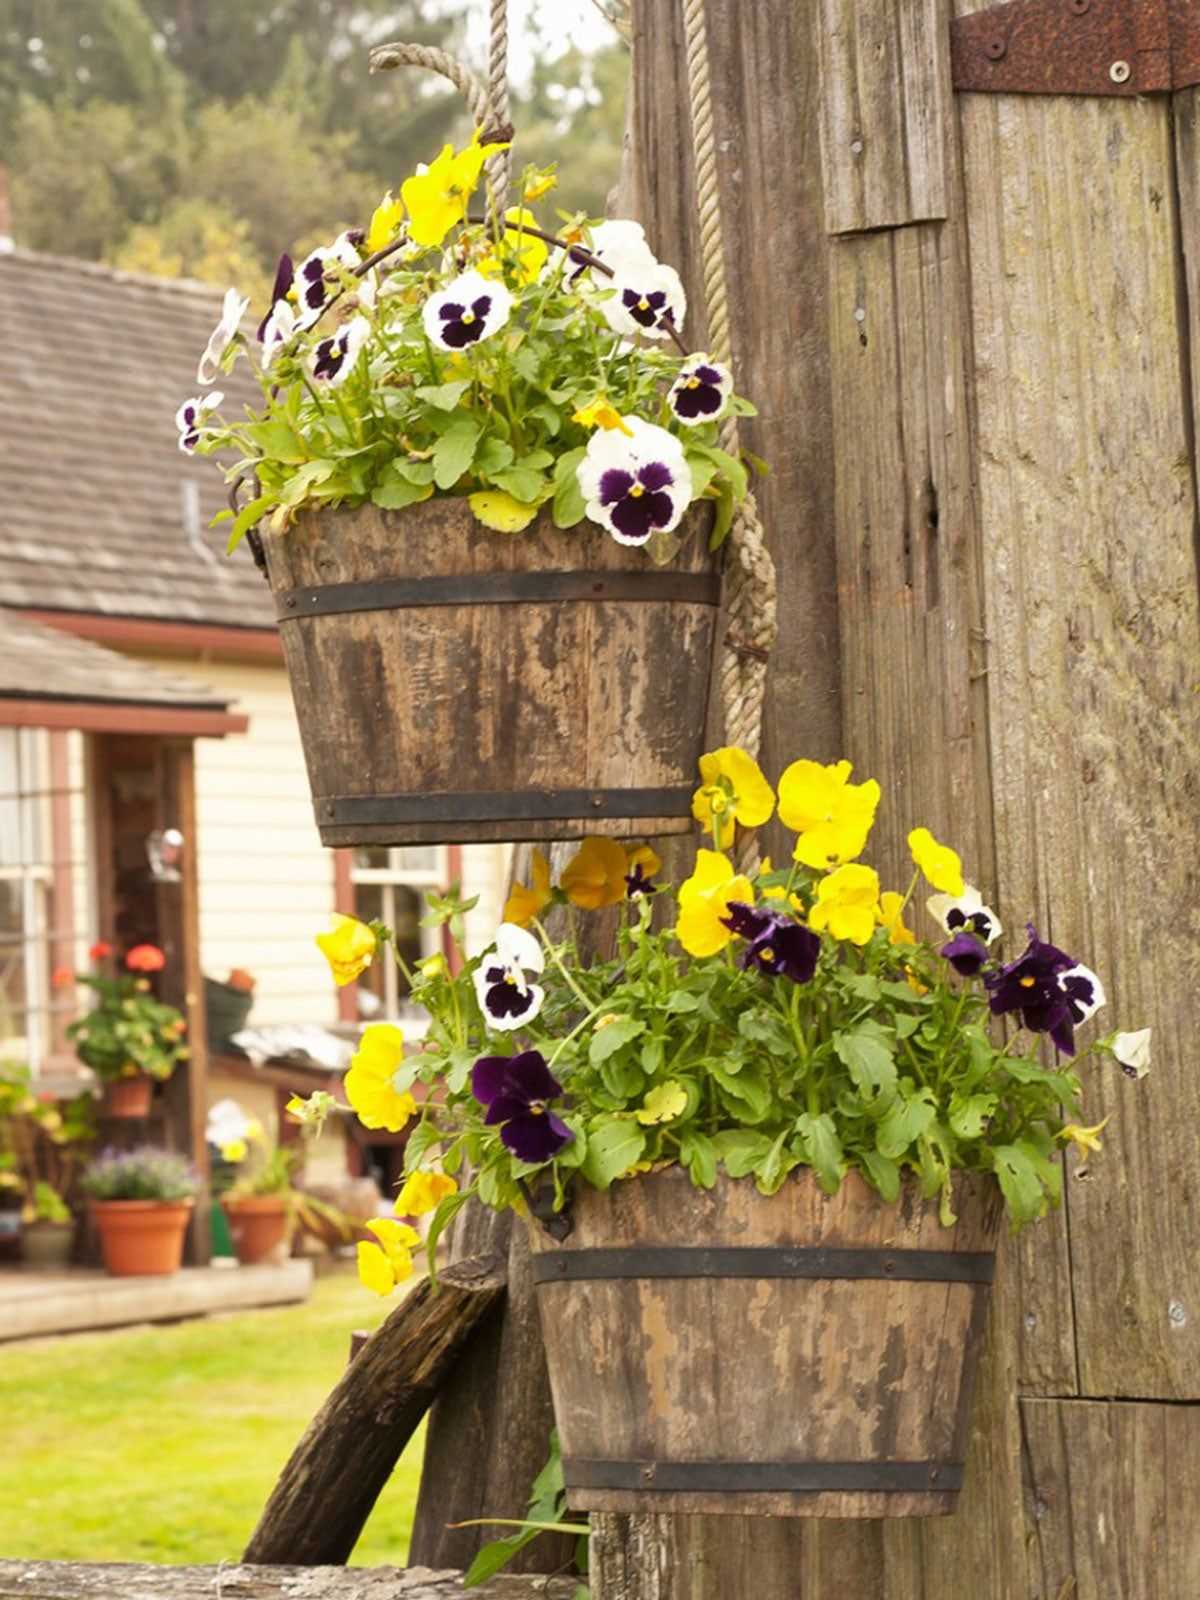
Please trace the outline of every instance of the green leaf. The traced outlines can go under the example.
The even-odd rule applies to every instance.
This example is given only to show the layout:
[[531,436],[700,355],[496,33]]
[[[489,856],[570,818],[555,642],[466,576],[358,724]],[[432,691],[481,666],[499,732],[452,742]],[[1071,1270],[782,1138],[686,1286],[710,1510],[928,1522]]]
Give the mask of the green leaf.
[[923,1088],[915,1089],[906,1084],[899,1087],[897,1097],[879,1122],[876,1133],[876,1143],[880,1154],[893,1159],[901,1157],[917,1139],[928,1130],[937,1115],[931,1089]]
[[251,501],[241,509],[233,523],[226,546],[226,553],[231,555],[246,534],[275,503],[275,495],[265,494]]
[[710,1190],[715,1185],[718,1171],[718,1158],[716,1146],[711,1138],[700,1132],[691,1130],[684,1133],[680,1141],[680,1161],[687,1168],[693,1184]]
[[472,1191],[467,1189],[444,1197],[432,1216],[426,1241],[430,1281],[436,1287],[437,1266],[436,1262],[437,1246],[442,1234],[471,1195]]
[[989,1094],[979,1094],[964,1096],[956,1092],[951,1099],[948,1116],[949,1126],[960,1139],[973,1139],[980,1136],[988,1119],[997,1107],[997,1096]]
[[860,1156],[864,1175],[872,1186],[888,1204],[895,1203],[899,1198],[901,1182],[901,1172],[897,1163],[875,1151],[863,1151]]
[[471,386],[471,379],[447,382],[439,385],[426,385],[418,387],[413,391],[417,399],[436,409],[448,412],[456,407],[464,394]]
[[728,484],[719,485],[719,490],[715,503],[716,508],[713,527],[709,540],[709,550],[716,550],[723,544],[731,528],[735,506],[732,492]]
[[757,1187],[764,1195],[771,1195],[777,1192],[790,1172],[799,1164],[799,1157],[784,1148],[790,1131],[785,1128],[772,1143],[765,1158],[758,1164],[755,1173]]
[[805,1159],[814,1169],[820,1185],[827,1193],[836,1194],[845,1170],[841,1145],[831,1116],[827,1112],[816,1115],[806,1112],[797,1119],[796,1127]]
[[588,1150],[581,1169],[584,1177],[598,1189],[606,1189],[631,1166],[641,1159],[646,1144],[646,1133],[632,1118],[606,1123],[593,1124],[588,1136]]
[[[1050,1207],[1052,1196],[1061,1195],[1061,1170],[1046,1160],[1037,1149],[1023,1140],[1013,1145],[996,1147],[990,1151],[991,1162],[1009,1210],[1013,1231],[1045,1215]],[[1047,1174],[1048,1166],[1057,1176],[1057,1187],[1054,1177]]]
[[513,448],[503,440],[493,437],[487,437],[483,442],[477,452],[474,465],[476,472],[483,477],[487,477],[510,466],[514,459]]
[[632,1017],[618,1017],[608,1022],[594,1033],[589,1045],[589,1060],[593,1066],[598,1066],[646,1031],[645,1024]]
[[442,1137],[436,1125],[428,1120],[422,1120],[412,1130],[406,1142],[404,1152],[404,1174],[409,1175],[419,1167],[425,1154],[439,1143]]
[[765,1135],[743,1128],[735,1128],[722,1131],[714,1136],[712,1142],[718,1158],[730,1177],[737,1178],[748,1175],[768,1157],[773,1141]]
[[573,473],[557,482],[552,504],[552,516],[555,527],[565,529],[575,526],[585,515],[585,500],[577,480]]
[[833,1037],[833,1049],[846,1068],[863,1098],[865,1107],[870,1114],[876,1115],[892,1104],[897,1088],[897,1072],[892,1045],[887,1032],[875,1023],[868,1021],[853,1030],[836,1033]]
[[726,1104],[732,1113],[742,1120],[752,1122],[760,1121],[769,1115],[775,1103],[774,1093],[758,1067],[743,1067],[738,1071],[730,1070],[730,1064],[723,1060],[714,1059],[708,1063],[708,1072],[717,1085]]
[[396,471],[392,465],[386,470],[371,493],[371,502],[383,509],[401,509],[430,498],[433,492],[432,485],[418,485]]
[[434,449],[434,480],[438,487],[444,490],[452,489],[472,465],[481,432],[479,425],[472,421],[464,420],[456,423],[440,437]]
[[530,504],[537,500],[545,487],[545,478],[542,472],[519,463],[506,469],[489,474],[490,480],[496,487],[505,491],[524,504]]

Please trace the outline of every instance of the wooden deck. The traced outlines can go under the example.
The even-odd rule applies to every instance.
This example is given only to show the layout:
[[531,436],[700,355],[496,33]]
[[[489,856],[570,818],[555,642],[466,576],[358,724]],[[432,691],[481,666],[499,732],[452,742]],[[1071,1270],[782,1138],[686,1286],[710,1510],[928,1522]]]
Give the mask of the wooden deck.
[[465,1592],[485,1600],[572,1600],[579,1579],[532,1576],[502,1576],[464,1592],[460,1573],[423,1569],[249,1566],[232,1564],[219,1567],[166,1567],[142,1565],[90,1565],[61,1562],[0,1561],[0,1600],[453,1600]]
[[243,1309],[303,1302],[311,1292],[313,1268],[307,1260],[290,1260],[280,1265],[185,1268],[173,1276],[114,1278],[101,1271],[79,1268],[56,1272],[22,1269],[0,1270],[0,1342],[156,1322],[166,1322]]

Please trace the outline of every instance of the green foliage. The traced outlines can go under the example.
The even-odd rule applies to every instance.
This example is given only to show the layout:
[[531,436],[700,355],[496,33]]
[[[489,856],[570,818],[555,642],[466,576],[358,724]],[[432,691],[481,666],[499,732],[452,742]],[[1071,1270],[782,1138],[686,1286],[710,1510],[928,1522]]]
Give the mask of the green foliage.
[[517,1532],[482,1545],[462,1578],[464,1587],[469,1588],[485,1582],[504,1569],[516,1554],[547,1531],[577,1534],[575,1570],[586,1574],[588,1524],[566,1522],[569,1511],[564,1483],[560,1448],[556,1430],[551,1432],[550,1455],[534,1481],[525,1521],[479,1519],[479,1524],[487,1526],[514,1526]]
[[155,998],[147,980],[131,973],[96,973],[80,979],[95,991],[98,1001],[91,1011],[67,1029],[80,1060],[90,1067],[104,1083],[140,1073],[161,1081],[170,1077],[177,1064],[188,1055],[185,1018],[178,1009]]

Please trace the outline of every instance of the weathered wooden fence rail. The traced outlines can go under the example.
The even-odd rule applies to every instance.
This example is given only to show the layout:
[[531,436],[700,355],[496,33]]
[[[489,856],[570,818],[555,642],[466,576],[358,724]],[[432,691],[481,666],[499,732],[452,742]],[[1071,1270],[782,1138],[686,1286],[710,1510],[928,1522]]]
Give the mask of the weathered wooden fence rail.
[[414,1569],[237,1565],[170,1567],[138,1564],[98,1564],[28,1561],[0,1561],[0,1600],[459,1600],[465,1592],[482,1600],[570,1600],[576,1589],[576,1580],[550,1577],[500,1577],[464,1592],[460,1573]]

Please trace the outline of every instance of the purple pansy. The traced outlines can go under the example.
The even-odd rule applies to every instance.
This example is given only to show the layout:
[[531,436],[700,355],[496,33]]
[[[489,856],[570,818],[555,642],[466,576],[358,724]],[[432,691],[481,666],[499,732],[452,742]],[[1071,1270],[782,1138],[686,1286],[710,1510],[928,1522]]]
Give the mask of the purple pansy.
[[635,417],[623,418],[625,429],[600,430],[593,434],[576,472],[588,518],[607,528],[620,543],[631,546],[644,545],[655,531],[670,531],[678,524],[692,497],[692,479],[681,442],[666,430]]
[[538,1051],[527,1051],[511,1057],[498,1056],[479,1058],[472,1070],[472,1094],[486,1109],[485,1124],[500,1127],[500,1138],[508,1150],[520,1160],[534,1165],[549,1161],[575,1136],[548,1104],[562,1095],[562,1087]]
[[1003,930],[997,914],[984,904],[979,890],[967,884],[961,895],[936,894],[927,901],[927,909],[950,936],[949,942],[941,948],[940,954],[963,976],[974,976],[980,971],[987,957],[987,947],[999,937]]
[[723,924],[749,943],[742,962],[745,968],[755,967],[767,974],[786,977],[797,983],[808,983],[814,975],[820,950],[820,941],[818,935],[785,913],[755,908],[742,902],[729,902],[728,916],[720,919]]
[[1029,945],[1020,958],[985,976],[991,1012],[997,1015],[1017,1013],[1029,1031],[1048,1033],[1058,1049],[1067,1056],[1075,1053],[1074,1030],[1106,1002],[1099,977],[1061,950],[1038,939],[1032,924],[1028,925]]
[[732,374],[728,368],[701,356],[690,360],[682,370],[668,394],[668,401],[676,417],[686,425],[695,426],[714,419],[723,410],[732,388]]
[[488,338],[506,324],[512,307],[512,296],[501,281],[486,278],[474,269],[460,274],[443,290],[430,296],[422,308],[422,324],[430,341],[443,350],[461,350]]
[[221,404],[224,397],[220,391],[211,391],[205,395],[187,400],[179,407],[175,415],[175,422],[179,432],[179,448],[188,453],[193,452],[200,439],[206,415]]
[[349,375],[370,333],[370,323],[362,316],[354,318],[332,335],[318,342],[314,350],[312,360],[312,373],[314,381],[337,388]]
[[941,955],[961,976],[973,976],[978,974],[987,958],[987,949],[978,937],[968,931],[960,931],[939,950]]
[[286,251],[279,258],[267,312],[261,321],[256,331],[257,338],[260,343],[264,342],[268,323],[280,302],[286,302],[293,285],[295,270],[292,258]]

